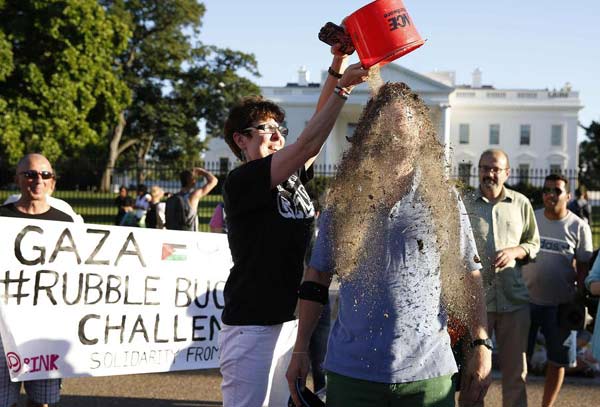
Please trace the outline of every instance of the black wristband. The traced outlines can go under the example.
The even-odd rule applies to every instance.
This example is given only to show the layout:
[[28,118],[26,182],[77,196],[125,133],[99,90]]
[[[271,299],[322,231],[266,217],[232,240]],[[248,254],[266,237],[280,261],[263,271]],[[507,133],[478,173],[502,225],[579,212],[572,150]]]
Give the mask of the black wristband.
[[330,75],[338,79],[342,78],[342,74],[341,74],[332,69],[334,68],[329,67],[328,70],[329,75]]
[[490,350],[493,350],[493,343],[491,339],[489,338],[485,338],[487,339],[475,339],[471,344],[471,348],[473,348],[477,346],[484,346]]
[[320,303],[324,305],[327,304],[329,298],[328,291],[328,287],[324,285],[311,281],[304,281],[300,286],[298,293],[300,299],[316,302]]

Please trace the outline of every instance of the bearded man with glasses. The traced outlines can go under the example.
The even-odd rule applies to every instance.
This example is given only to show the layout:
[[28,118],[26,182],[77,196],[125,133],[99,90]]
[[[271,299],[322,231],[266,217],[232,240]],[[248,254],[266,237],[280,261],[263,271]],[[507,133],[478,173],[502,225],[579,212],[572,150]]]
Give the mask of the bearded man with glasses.
[[315,210],[304,186],[312,177],[312,165],[334,125],[353,87],[367,80],[368,72],[357,63],[345,69],[347,58],[338,44],[331,49],[334,55],[328,78],[322,87],[315,114],[294,142],[286,146],[287,128],[283,126],[286,114],[278,105],[259,96],[245,98],[231,109],[224,127],[225,141],[243,164],[230,172],[223,186],[224,207],[227,214],[228,237],[233,263],[224,291],[225,305],[222,316],[223,325],[219,335],[223,402],[224,407],[284,406],[289,396],[285,375],[297,329],[294,313],[303,272],[303,259],[311,234],[311,228]]
[[526,382],[527,369],[526,358],[527,342],[530,324],[529,297],[528,291],[522,276],[521,267],[530,260],[534,259],[540,247],[540,240],[533,209],[527,197],[504,186],[510,175],[510,166],[507,154],[499,149],[491,149],[483,152],[479,161],[479,189],[465,197],[465,205],[468,211],[482,265],[483,286],[485,291],[487,308],[488,335],[495,334],[502,380],[502,398],[504,407],[527,407]]
[[[591,228],[585,221],[567,209],[567,205],[571,197],[567,178],[559,174],[551,174],[546,177],[542,192],[544,207],[535,211],[536,218],[541,240],[541,248],[535,263],[528,264],[522,269],[530,294],[531,322],[528,347],[528,358],[532,357],[539,329],[546,340],[547,364],[542,406],[551,406],[555,405],[565,374],[565,367],[576,367],[576,343],[577,329],[582,329],[585,312],[582,303],[579,307],[574,303],[577,291],[583,292],[584,280],[588,272],[593,249]],[[576,326],[570,324],[580,321],[582,325]]]
[[[21,196],[16,202],[0,206],[0,216],[57,221],[73,222],[73,218],[67,214],[49,205],[47,201],[48,194],[53,191],[55,180],[55,174],[49,161],[42,154],[28,154],[18,162],[15,181],[21,191]],[[32,407],[47,406],[58,402],[60,397],[60,379],[44,379],[24,382],[25,391],[28,397],[27,406]],[[0,340],[0,393],[0,406],[16,406],[21,388],[21,382],[11,382],[3,348]]]

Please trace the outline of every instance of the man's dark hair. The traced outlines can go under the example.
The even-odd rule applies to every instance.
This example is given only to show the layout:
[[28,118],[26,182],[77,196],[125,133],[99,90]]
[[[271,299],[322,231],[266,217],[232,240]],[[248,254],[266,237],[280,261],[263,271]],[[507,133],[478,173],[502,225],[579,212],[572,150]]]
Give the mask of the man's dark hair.
[[240,149],[235,142],[233,135],[236,132],[240,132],[250,126],[255,122],[261,120],[273,119],[279,124],[283,123],[285,116],[285,112],[280,106],[269,100],[265,99],[261,96],[250,96],[243,99],[231,109],[224,125],[224,134],[225,140],[234,154],[241,160],[244,160]]
[[137,192],[140,193],[144,193],[144,195],[147,191],[147,186],[144,184],[139,184],[137,187]]
[[564,175],[555,173],[554,173],[547,175],[545,178],[545,182],[548,181],[563,181],[565,184],[565,188],[568,189],[568,180]]
[[187,187],[193,178],[193,173],[189,170],[184,170],[180,172],[180,179],[181,187]]

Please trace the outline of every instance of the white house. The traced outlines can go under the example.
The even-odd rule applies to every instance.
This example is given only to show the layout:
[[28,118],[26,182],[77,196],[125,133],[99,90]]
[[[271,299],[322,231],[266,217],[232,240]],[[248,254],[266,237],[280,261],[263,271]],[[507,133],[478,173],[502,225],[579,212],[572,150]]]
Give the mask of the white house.
[[[454,170],[460,173],[472,172],[482,151],[495,147],[502,148],[509,155],[512,167],[522,174],[531,169],[562,170],[577,171],[577,137],[578,113],[582,106],[577,92],[572,90],[567,83],[561,90],[523,89],[498,89],[481,83],[481,72],[477,69],[473,74],[473,82],[469,85],[455,85],[454,72],[438,72],[420,74],[396,64],[388,64],[381,68],[381,75],[384,81],[399,81],[407,83],[415,92],[419,94],[430,108],[433,122],[437,124],[439,138],[446,145]],[[279,87],[262,87],[263,95],[281,105],[286,110],[286,126],[290,128],[289,142],[293,142],[305,126],[313,113],[320,90],[320,83],[308,83],[306,69],[300,68],[298,82]],[[345,137],[352,135],[359,116],[370,94],[368,84],[363,84],[354,89],[343,110],[319,157],[317,164],[335,165],[349,144]],[[235,158],[222,139],[212,139],[205,157],[207,161],[235,162]],[[321,80],[328,74],[323,72]]]

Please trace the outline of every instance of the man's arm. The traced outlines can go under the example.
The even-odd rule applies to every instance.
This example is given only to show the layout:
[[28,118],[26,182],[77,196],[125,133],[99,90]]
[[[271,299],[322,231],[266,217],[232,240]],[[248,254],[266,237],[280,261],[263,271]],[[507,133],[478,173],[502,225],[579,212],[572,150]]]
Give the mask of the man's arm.
[[[469,358],[466,371],[462,381],[460,396],[462,402],[471,403],[482,403],[491,382],[491,359],[492,351],[485,346],[478,345],[468,351]],[[473,301],[472,312],[470,316],[469,327],[472,340],[489,338],[487,331],[487,313],[481,273],[477,270],[469,273],[466,282],[467,294]]]
[[197,211],[198,204],[201,198],[208,194],[218,183],[218,179],[210,172],[202,168],[194,168],[193,172],[195,176],[203,176],[207,181],[205,185],[201,188],[196,189],[191,193],[189,197],[189,201],[190,205],[194,211]]
[[540,239],[534,212],[533,208],[529,202],[526,202],[522,212],[523,212],[523,220],[524,228],[521,235],[520,243],[518,246],[506,248],[499,250],[496,254],[496,258],[494,262],[494,267],[501,268],[506,266],[514,260],[519,260],[534,259],[536,256],[540,248]]
[[588,275],[590,267],[590,261],[592,257],[594,249],[593,248],[593,240],[591,228],[587,223],[583,223],[579,230],[579,237],[575,251],[576,278],[578,291],[583,292],[585,285],[585,280]]
[[[322,312],[323,306],[320,302],[299,299],[299,306],[298,332],[291,360],[286,375],[290,391],[295,404],[298,406],[302,405],[296,392],[295,381],[300,379],[304,385],[310,367],[309,348],[310,339]],[[330,273],[319,272],[310,266],[306,271],[304,281],[308,281],[317,283],[327,287],[330,285],[332,276]]]

